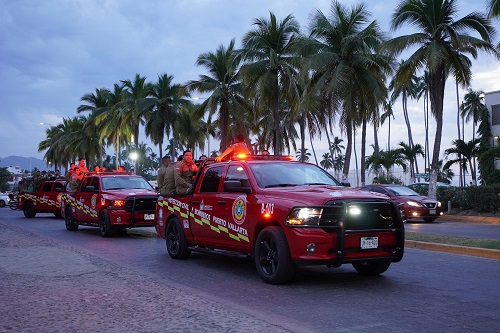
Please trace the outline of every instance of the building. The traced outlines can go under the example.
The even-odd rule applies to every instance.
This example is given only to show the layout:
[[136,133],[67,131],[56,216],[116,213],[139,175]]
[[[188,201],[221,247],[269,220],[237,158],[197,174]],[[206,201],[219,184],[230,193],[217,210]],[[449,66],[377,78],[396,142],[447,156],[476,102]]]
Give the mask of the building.
[[[499,139],[500,137],[500,89],[499,91],[487,92],[484,94],[484,98],[485,106],[487,107],[490,114],[490,119],[492,138],[491,138],[493,147],[494,146],[500,143]],[[500,169],[500,160],[495,159],[495,169]]]

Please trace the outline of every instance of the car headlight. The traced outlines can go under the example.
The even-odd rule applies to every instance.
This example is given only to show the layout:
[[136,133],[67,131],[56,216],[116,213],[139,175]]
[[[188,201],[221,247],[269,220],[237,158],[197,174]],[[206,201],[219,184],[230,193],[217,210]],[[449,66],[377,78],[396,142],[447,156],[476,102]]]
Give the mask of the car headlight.
[[409,206],[416,207],[423,207],[423,205],[417,202],[413,201],[407,201],[407,203]]
[[442,205],[440,201],[438,201],[438,207],[441,207]]
[[294,208],[285,220],[285,224],[291,226],[317,226],[320,222],[320,218],[322,214],[323,210],[322,208]]

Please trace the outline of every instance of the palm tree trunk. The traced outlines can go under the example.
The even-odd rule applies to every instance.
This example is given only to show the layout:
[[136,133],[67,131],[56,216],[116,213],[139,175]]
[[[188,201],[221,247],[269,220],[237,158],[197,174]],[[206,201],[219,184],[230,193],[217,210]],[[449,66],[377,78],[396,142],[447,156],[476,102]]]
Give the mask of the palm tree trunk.
[[318,162],[316,153],[314,148],[313,141],[311,136],[309,136],[310,140],[311,148],[312,149],[316,164],[317,165],[319,165]]
[[352,125],[351,121],[347,121],[346,127],[347,143],[345,154],[344,166],[343,167],[342,181],[346,182],[348,178],[350,163],[352,148]]
[[[366,146],[366,132],[367,122],[366,118],[363,118],[362,124],[362,128],[361,149],[361,186],[364,186],[366,181],[366,177],[365,170],[366,170],[365,166]],[[376,132],[376,131],[377,130],[373,131]]]
[[[456,80],[456,90],[457,110],[457,123],[458,139],[461,140],[460,120],[460,113],[459,96],[458,83]],[[459,163],[459,186],[463,187],[465,183],[464,179],[463,170],[461,163]],[[460,161],[461,159],[461,154],[458,154],[458,157]]]

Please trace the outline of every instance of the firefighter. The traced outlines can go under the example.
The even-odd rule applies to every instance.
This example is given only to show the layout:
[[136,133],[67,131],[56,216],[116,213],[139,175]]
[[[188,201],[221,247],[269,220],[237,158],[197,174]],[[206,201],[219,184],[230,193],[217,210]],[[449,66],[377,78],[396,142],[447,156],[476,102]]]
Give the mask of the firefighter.
[[164,188],[166,184],[166,175],[167,169],[171,163],[171,158],[168,156],[164,156],[162,159],[162,165],[159,170],[158,173],[157,178],[157,182],[160,193],[160,194],[165,195],[164,192]]
[[183,156],[183,160],[177,164],[174,175],[175,181],[175,187],[177,194],[181,195],[185,195],[190,191],[192,187],[193,181],[198,170],[198,168],[195,164],[193,160],[193,153],[189,150],[185,150]]
[[247,146],[245,142],[242,134],[239,134],[235,136],[233,140],[233,144],[228,147],[221,155],[215,158],[216,162],[218,162],[222,161],[224,157],[228,156],[230,158],[239,154],[251,154],[251,153]]

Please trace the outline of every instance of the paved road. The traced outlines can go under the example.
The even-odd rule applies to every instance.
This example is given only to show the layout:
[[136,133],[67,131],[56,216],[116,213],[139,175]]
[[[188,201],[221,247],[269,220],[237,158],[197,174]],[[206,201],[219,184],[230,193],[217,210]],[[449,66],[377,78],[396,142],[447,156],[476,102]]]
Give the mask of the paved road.
[[463,236],[468,237],[500,240],[500,224],[490,224],[471,222],[438,221],[431,223],[409,220],[405,225],[405,231],[446,235]]
[[269,286],[258,278],[253,263],[239,258],[198,254],[185,261],[172,260],[166,254],[163,240],[156,237],[151,229],[134,231],[111,239],[100,238],[97,229],[82,228],[76,232],[66,232],[62,219],[46,218],[24,219],[21,213],[0,209],[0,332],[264,332],[500,332],[500,289],[496,288],[500,274],[500,261],[413,249],[407,249],[402,262],[392,265],[382,277],[369,278],[360,276],[349,266],[333,269],[318,267],[301,269],[293,284],[282,286]]

